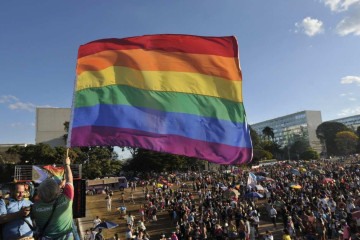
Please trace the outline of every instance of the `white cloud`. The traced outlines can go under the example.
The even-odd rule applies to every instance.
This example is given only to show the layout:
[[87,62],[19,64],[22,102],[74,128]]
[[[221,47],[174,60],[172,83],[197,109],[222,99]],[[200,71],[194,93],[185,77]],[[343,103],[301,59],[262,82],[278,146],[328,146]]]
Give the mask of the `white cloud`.
[[8,107],[13,110],[21,110],[32,111],[30,112],[34,111],[35,107],[36,107],[35,105],[31,103],[27,103],[21,102],[20,101],[15,103],[9,104],[9,106]]
[[342,109],[340,113],[339,112],[338,116],[342,117],[355,115],[360,114],[360,106],[356,106],[358,107],[350,108]]
[[350,8],[349,7],[355,4],[360,3],[360,0],[323,0],[323,1],[327,7],[328,6],[331,10],[331,11],[338,12],[346,11]]
[[16,128],[24,126],[23,125],[23,124],[19,122],[15,122],[17,123],[11,123],[10,125],[12,128]]
[[305,34],[311,37],[321,33],[324,32],[323,23],[322,21],[310,17],[306,17],[300,22],[295,23],[296,31],[295,29],[296,34],[298,32],[306,33]]
[[343,77],[341,80],[341,84],[350,84],[355,83],[359,85],[360,85],[360,76],[345,76],[347,77]]
[[360,3],[359,6],[358,6],[352,11],[343,19],[337,24],[336,29],[336,33],[340,35],[341,36],[345,36],[351,34],[355,35],[356,36],[360,36]]
[[[23,110],[33,112],[37,106],[38,105],[28,102],[24,102],[20,101],[20,99],[15,96],[11,95],[2,95],[4,96],[0,96],[0,104],[4,104],[8,106],[9,109],[14,110]],[[53,107],[49,105],[44,105],[42,106],[38,106],[39,107]]]
[[7,103],[15,101],[18,101],[18,98],[12,95],[2,95],[4,96],[0,96],[0,103]]
[[348,98],[349,101],[357,101],[357,98],[353,97]]

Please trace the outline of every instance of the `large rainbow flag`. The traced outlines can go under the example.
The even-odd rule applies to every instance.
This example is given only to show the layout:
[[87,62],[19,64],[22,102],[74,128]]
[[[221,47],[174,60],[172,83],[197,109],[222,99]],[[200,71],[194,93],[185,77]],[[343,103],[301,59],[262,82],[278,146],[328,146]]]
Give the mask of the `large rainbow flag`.
[[242,77],[238,57],[238,47],[235,37],[207,37],[188,35],[162,34],[116,39],[105,39],[95,41],[79,46],[76,74],[77,76],[75,87],[68,146],[129,146],[205,159],[215,163],[226,164],[239,164],[252,161],[252,147],[249,128],[246,121],[242,92]]

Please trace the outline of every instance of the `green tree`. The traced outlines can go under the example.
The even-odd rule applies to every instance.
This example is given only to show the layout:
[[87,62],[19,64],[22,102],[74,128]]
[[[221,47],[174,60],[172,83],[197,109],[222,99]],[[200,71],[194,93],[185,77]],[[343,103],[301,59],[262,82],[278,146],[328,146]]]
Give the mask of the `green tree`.
[[317,127],[316,132],[317,138],[322,142],[324,142],[327,152],[328,155],[337,155],[341,154],[338,149],[335,141],[336,135],[338,132],[345,131],[349,131],[349,127],[348,129],[344,124],[336,122],[323,122]]
[[306,160],[315,160],[319,159],[319,155],[314,149],[310,148],[308,148],[308,149],[300,154],[301,159]]
[[272,128],[268,126],[266,126],[262,131],[263,134],[265,138],[269,141],[270,139],[273,140],[274,140],[274,132]]
[[[71,148],[69,152],[70,157],[75,164],[83,164],[83,178],[88,179],[106,176],[118,176],[121,169],[122,163],[121,161],[117,160],[118,156],[113,150],[113,147],[82,147],[80,148]],[[8,149],[7,154],[18,154],[20,157],[20,164],[38,165],[57,164],[62,164],[66,154],[66,147],[59,147],[51,148],[48,144],[40,144],[24,146],[15,146]]]
[[359,138],[354,132],[350,131],[340,131],[342,132],[338,132],[336,135],[335,141],[340,154],[345,155],[347,155],[352,154],[356,152],[356,147],[358,143]]
[[291,158],[294,159],[298,159],[303,152],[307,151],[310,146],[308,142],[301,139],[302,140],[298,140],[291,144],[290,147]]
[[360,126],[358,126],[356,130],[356,133],[358,137],[358,141],[356,149],[357,154],[358,153],[360,153]]
[[249,125],[250,130],[250,134],[252,142],[253,147],[258,147],[260,144],[260,138],[257,132],[250,126]]
[[200,160],[184,156],[165,153],[159,152],[138,148],[136,154],[134,154],[132,159],[129,160],[124,164],[123,169],[124,171],[143,172],[154,171],[152,172],[173,171],[183,169],[189,169],[198,170],[204,163]]
[[50,145],[41,143],[40,144],[23,146],[16,146],[10,147],[7,151],[7,153],[12,154],[17,153],[15,154],[19,154],[20,158],[20,164],[38,165],[55,163],[57,162],[55,149],[51,148]]
[[93,179],[98,177],[113,176],[118,176],[122,165],[121,161],[117,160],[118,155],[114,152],[112,147],[91,147],[87,148],[80,148],[76,151],[77,155],[78,161],[84,161],[83,168],[83,177],[87,179]]
[[263,149],[254,149],[254,151],[253,164],[257,164],[258,161],[263,160],[273,159],[273,154],[270,152]]

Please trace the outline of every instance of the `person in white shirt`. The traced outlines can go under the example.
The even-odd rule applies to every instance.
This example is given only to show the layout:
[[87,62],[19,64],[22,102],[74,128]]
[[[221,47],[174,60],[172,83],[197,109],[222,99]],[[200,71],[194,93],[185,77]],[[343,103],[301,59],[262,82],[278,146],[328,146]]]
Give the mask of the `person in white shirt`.
[[271,219],[273,224],[274,224],[274,228],[275,227],[277,226],[276,221],[277,212],[273,205],[272,205],[269,212],[270,216]]
[[264,240],[274,240],[274,238],[272,234],[269,230],[267,230],[265,236],[264,235]]
[[93,226],[94,228],[103,221],[98,217],[100,216],[96,216],[96,217],[93,221]]
[[112,198],[110,194],[108,194],[105,199],[106,199],[106,201],[107,211],[111,211],[111,208]]
[[133,217],[129,211],[128,216],[126,216],[126,218],[127,224],[131,226],[132,228],[134,224],[134,215]]

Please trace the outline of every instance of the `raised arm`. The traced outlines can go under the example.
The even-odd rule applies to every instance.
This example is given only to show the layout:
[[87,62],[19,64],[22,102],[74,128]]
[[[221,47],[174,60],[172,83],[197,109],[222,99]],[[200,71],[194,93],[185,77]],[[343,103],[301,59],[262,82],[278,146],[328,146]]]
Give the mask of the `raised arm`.
[[66,184],[67,183],[71,183],[72,185],[73,181],[73,175],[70,167],[71,161],[69,157],[66,157],[64,165],[65,175]]

